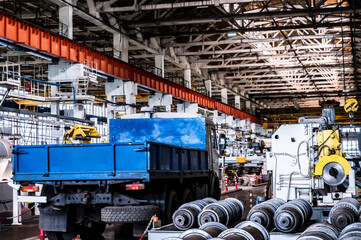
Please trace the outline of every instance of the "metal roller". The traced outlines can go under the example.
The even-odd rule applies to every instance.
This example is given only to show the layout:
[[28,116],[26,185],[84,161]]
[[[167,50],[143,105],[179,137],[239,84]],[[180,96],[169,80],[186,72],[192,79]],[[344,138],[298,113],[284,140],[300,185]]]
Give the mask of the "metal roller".
[[297,239],[298,240],[336,240],[338,239],[339,231],[332,225],[328,223],[316,223],[307,228]]
[[209,222],[198,228],[201,230],[203,230],[210,234],[212,237],[216,237],[222,232],[228,229],[226,226],[220,223],[216,222]]
[[306,220],[309,220],[311,217],[313,212],[312,207],[309,202],[303,199],[295,199],[289,203],[293,204],[298,205],[296,206],[302,205],[302,206],[301,210],[302,209],[306,217]]
[[188,203],[186,203],[182,204],[181,207],[184,206],[186,206],[188,204],[194,204],[198,206],[200,206],[198,207],[202,209],[209,203],[203,200],[196,200]]
[[361,223],[357,222],[358,223],[354,223],[350,225],[349,225],[342,230],[339,237],[339,240],[356,240],[360,239],[361,233]]
[[239,223],[235,228],[241,229],[246,231],[252,235],[256,240],[269,240],[270,238],[270,236],[267,230],[260,224],[256,222],[250,221],[246,221]]
[[297,230],[304,225],[305,222],[309,220],[312,215],[312,207],[306,200],[297,199],[289,202],[285,204],[278,208],[274,215],[274,222],[275,226],[279,231],[284,232],[293,232]]
[[211,235],[204,231],[199,229],[189,229],[180,235],[179,238],[183,239],[184,240],[202,240],[211,239],[212,237]]
[[182,205],[175,211],[172,217],[173,221],[173,223],[177,229],[182,230],[187,230],[191,228],[196,227],[197,223],[197,217],[198,215],[207,204],[207,202],[202,200],[196,200]]
[[219,201],[218,204],[220,204],[224,206],[227,210],[229,214],[230,217],[229,222],[229,223],[234,222],[237,218],[237,217],[239,214],[237,210],[237,206],[232,202],[231,201],[221,200],[223,201]]
[[182,207],[175,211],[172,217],[174,226],[180,230],[187,230],[196,226],[197,222],[196,220],[198,215],[201,211],[197,205],[193,204],[194,205],[190,204],[187,205]]
[[206,204],[215,203],[218,201],[216,199],[209,197],[202,199],[204,201],[208,203]]
[[341,230],[347,226],[359,220],[359,214],[360,204],[356,199],[352,198],[344,198],[334,205],[330,211],[329,217],[329,221],[339,230]]
[[342,165],[336,162],[328,162],[324,167],[322,171],[322,178],[325,183],[331,186],[336,186],[340,185],[345,181],[347,176]]
[[274,228],[273,219],[274,215],[278,207],[279,207],[285,203],[285,201],[278,199],[272,199],[258,204],[250,210],[247,216],[247,220],[259,223],[267,229],[270,230]]
[[244,240],[259,240],[257,239],[256,239],[249,233],[245,230],[241,229],[233,228],[231,229],[229,229],[221,233],[218,237],[219,238],[226,240],[239,240],[237,239]]
[[206,223],[211,222],[219,222],[223,224],[228,225],[228,224],[230,220],[230,216],[229,211],[224,205],[225,204],[216,203],[212,203],[206,206],[198,216],[198,222],[199,226],[201,226]]
[[241,219],[244,213],[245,212],[243,203],[239,200],[235,198],[226,198],[225,201],[231,202],[235,206],[237,211],[237,215],[235,221],[240,220],[240,217]]

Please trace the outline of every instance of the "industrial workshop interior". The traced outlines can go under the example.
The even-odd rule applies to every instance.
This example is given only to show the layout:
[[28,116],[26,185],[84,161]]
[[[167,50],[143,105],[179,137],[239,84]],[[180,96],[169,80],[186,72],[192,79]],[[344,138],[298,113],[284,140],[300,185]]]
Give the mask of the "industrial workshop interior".
[[361,0],[0,0],[0,240],[361,240],[361,107]]

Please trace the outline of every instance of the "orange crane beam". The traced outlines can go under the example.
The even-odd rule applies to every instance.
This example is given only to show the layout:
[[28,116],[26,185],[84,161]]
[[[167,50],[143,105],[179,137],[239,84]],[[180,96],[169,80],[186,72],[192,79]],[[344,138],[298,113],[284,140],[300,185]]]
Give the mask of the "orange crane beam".
[[61,59],[65,59],[69,61],[86,64],[92,67],[109,75],[120,79],[133,81],[145,87],[168,94],[170,94],[179,99],[197,103],[201,106],[211,109],[215,109],[226,114],[231,115],[237,118],[248,120],[252,122],[262,124],[263,120],[255,116],[213,99],[207,96],[167,80],[154,74],[145,71],[95,50],[87,47],[74,41],[45,29],[8,14],[0,11],[0,39],[15,46],[19,46],[34,52],[54,58]]

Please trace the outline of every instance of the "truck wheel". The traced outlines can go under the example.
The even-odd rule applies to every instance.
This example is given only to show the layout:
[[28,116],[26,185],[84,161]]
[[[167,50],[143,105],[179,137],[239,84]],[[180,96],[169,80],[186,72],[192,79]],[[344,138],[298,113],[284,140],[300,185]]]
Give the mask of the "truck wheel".
[[179,199],[177,194],[176,191],[172,190],[168,193],[168,194],[166,198],[165,206],[164,219],[166,224],[171,223],[172,221],[172,214],[177,210],[180,205],[179,203]]
[[153,215],[159,215],[159,207],[152,205],[145,205],[143,206],[125,206],[119,207],[115,206],[102,208],[101,211],[101,220],[106,223],[128,223],[147,222],[150,220]]
[[193,198],[192,193],[190,189],[189,188],[185,188],[183,192],[181,204],[182,202],[182,204],[190,202],[194,199]]

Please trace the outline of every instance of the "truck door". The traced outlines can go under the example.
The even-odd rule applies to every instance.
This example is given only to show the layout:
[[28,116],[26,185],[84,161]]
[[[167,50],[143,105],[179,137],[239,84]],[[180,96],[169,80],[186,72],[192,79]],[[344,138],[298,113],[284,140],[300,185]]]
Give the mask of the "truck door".
[[217,173],[218,173],[219,163],[219,159],[218,146],[216,133],[215,126],[213,125],[207,125],[207,148],[209,155],[209,165],[210,169]]

